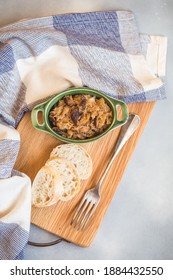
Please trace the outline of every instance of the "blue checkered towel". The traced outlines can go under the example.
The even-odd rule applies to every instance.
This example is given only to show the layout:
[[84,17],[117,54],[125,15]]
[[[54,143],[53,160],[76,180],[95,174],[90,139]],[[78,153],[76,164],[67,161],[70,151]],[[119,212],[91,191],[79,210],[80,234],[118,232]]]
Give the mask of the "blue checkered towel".
[[129,11],[112,11],[108,12],[98,12],[79,14],[69,14],[25,20],[0,28],[0,259],[17,259],[22,258],[23,251],[28,239],[30,220],[30,193],[31,181],[25,174],[12,170],[18,153],[20,140],[16,128],[25,112],[32,109],[34,105],[54,94],[73,86],[85,86],[99,90],[110,96],[128,102],[143,102],[164,99],[165,93],[163,79],[165,75],[166,47],[166,37],[139,34],[133,13]]

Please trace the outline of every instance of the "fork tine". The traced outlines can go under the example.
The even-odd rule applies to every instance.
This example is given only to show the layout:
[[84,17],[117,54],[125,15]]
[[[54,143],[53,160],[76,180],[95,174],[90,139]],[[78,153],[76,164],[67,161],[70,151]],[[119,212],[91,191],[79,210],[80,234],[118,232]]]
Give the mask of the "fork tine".
[[92,206],[89,213],[89,210],[87,214],[89,215],[85,218],[85,222],[84,220],[81,227],[81,231],[82,229],[83,231],[89,222],[95,211],[97,207],[98,203],[94,204],[92,204]]
[[[87,205],[86,201],[86,197],[84,196],[76,211],[74,216],[73,217],[72,222],[71,220],[71,225],[75,222],[75,226],[78,220],[79,220],[83,213]],[[78,213],[80,212],[80,214]],[[75,219],[77,218],[77,220]],[[76,220],[76,222],[74,221]],[[79,217],[78,215],[79,214]]]
[[88,204],[87,200],[85,200],[84,204],[82,206],[79,210],[80,214],[79,212],[78,218],[77,216],[76,219],[74,221],[75,225],[74,223],[74,227],[77,227],[75,226],[80,225],[81,220],[83,219],[83,215],[84,215],[86,208],[87,210]]
[[90,200],[89,202],[88,200],[88,204],[87,202],[84,211],[83,209],[81,216],[80,214],[81,219],[77,219],[79,220],[76,222],[77,227],[78,225],[77,229],[80,230],[86,218],[88,213],[91,209],[93,205]]
[[84,226],[85,225],[87,220],[88,220],[88,216],[90,215],[90,212],[94,206],[94,204],[90,201],[88,205],[88,207],[85,212],[83,217],[82,218],[81,222],[80,220],[79,229],[81,229],[82,230]]

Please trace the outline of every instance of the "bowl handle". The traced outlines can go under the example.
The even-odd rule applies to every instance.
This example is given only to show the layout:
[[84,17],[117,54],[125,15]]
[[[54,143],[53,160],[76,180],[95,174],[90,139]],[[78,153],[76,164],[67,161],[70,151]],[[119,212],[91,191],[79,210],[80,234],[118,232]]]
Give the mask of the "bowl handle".
[[123,114],[122,120],[118,120],[118,118],[113,126],[113,128],[115,128],[124,124],[127,122],[129,116],[128,109],[127,105],[122,101],[118,100],[114,101],[116,100],[112,100],[115,106],[116,114],[117,112],[117,106],[120,106],[122,110],[122,114]]
[[[39,130],[44,131],[46,130],[46,125],[44,119],[44,114],[45,108],[44,110],[44,105],[40,104],[42,105],[39,105],[33,108],[33,109],[31,113],[31,120],[34,127]],[[43,122],[41,123],[39,123],[38,116],[39,111],[40,113],[41,111],[43,115],[42,119],[43,117]]]

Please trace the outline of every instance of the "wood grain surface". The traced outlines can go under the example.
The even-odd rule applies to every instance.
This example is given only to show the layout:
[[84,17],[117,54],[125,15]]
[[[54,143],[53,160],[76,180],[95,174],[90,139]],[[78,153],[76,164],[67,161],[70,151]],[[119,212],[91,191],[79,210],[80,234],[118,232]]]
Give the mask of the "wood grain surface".
[[[32,208],[31,219],[31,223],[36,225],[69,241],[84,247],[89,246],[93,240],[108,207],[113,197],[131,156],[154,107],[155,102],[128,104],[129,112],[137,114],[140,116],[141,120],[140,126],[123,148],[115,160],[112,167],[107,176],[103,184],[101,191],[101,195],[102,197],[99,205],[89,224],[84,231],[78,231],[71,226],[70,223],[76,209],[86,190],[91,188],[96,185],[105,169],[111,157],[120,129],[119,128],[111,132],[103,138],[95,142],[82,145],[88,151],[92,158],[93,162],[93,171],[91,177],[81,183],[81,190],[71,201],[65,202],[59,202],[52,206],[45,208]],[[37,172],[46,163],[53,148],[62,143],[58,140],[46,133],[41,132],[33,128],[30,117],[30,112],[27,112],[17,128],[21,136],[21,145],[18,157],[14,168],[25,173],[33,180]]]

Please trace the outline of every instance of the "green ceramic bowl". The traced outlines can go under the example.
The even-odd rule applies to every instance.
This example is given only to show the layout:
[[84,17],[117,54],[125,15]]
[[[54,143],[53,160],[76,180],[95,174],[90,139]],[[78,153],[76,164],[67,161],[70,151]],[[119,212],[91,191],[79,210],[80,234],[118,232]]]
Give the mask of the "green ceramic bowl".
[[[71,88],[67,90],[57,94],[57,95],[45,102],[40,104],[33,108],[31,115],[31,117],[32,123],[35,128],[39,130],[50,134],[60,140],[64,142],[71,143],[86,143],[97,140],[104,136],[109,132],[116,128],[125,124],[128,119],[128,110],[127,105],[123,102],[112,98],[107,96],[104,94],[96,90],[85,87],[81,87],[83,88]],[[83,139],[85,140],[77,139],[71,139],[63,137],[55,132],[51,127],[51,124],[49,120],[49,113],[53,106],[60,100],[65,96],[72,95],[81,95],[79,94],[86,95],[90,95],[95,96],[99,98],[104,98],[106,102],[112,110],[113,114],[113,119],[111,124],[103,133],[91,138]],[[123,119],[119,120],[118,121],[117,114],[117,106],[121,106],[122,111],[123,115]],[[43,119],[43,123],[40,124],[38,120],[38,113],[42,111]]]

